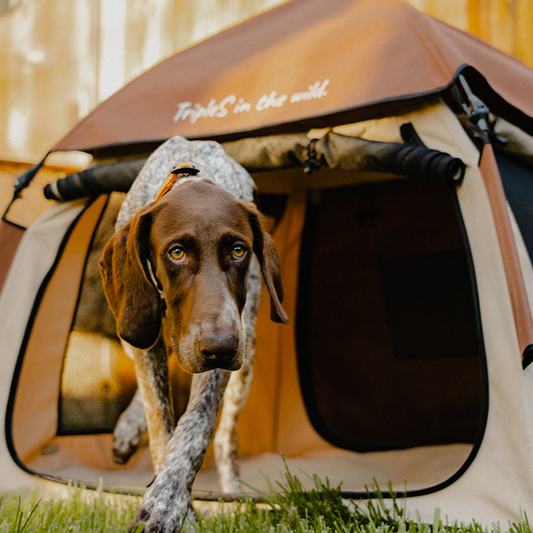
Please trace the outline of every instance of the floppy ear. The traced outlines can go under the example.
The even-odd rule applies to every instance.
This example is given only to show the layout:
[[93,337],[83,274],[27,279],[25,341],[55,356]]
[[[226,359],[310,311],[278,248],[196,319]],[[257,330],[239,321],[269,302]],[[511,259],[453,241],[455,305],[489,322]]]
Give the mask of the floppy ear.
[[118,333],[121,338],[133,346],[142,349],[148,349],[158,340],[161,325],[162,313],[160,296],[154,285],[150,282],[146,271],[149,254],[149,236],[151,225],[151,216],[148,208],[142,208],[133,219],[115,233],[105,247],[100,263],[101,274],[105,293],[116,320]]
[[288,324],[289,320],[281,304],[283,300],[283,291],[279,261],[278,255],[272,239],[263,226],[262,217],[254,204],[247,204],[248,214],[254,237],[253,250],[259,261],[265,282],[270,295],[271,307],[271,321]]

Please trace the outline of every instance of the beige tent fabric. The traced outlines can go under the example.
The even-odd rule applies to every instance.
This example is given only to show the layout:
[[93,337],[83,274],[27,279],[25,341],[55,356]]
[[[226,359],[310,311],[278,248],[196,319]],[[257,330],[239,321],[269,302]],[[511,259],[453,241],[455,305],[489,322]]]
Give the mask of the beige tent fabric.
[[78,223],[69,239],[61,260],[46,289],[42,303],[39,308],[27,347],[18,384],[13,415],[13,442],[18,455],[25,464],[41,452],[41,447],[55,436],[57,425],[57,408],[59,389],[59,381],[68,332],[69,332],[76,303],[82,269],[85,259],[87,249],[97,221],[105,204],[106,196],[101,196],[85,212],[83,216],[84,223]]
[[[0,346],[0,360],[2,364],[2,371],[0,375],[0,401],[3,407],[0,417],[3,427],[5,427],[7,414],[6,409],[17,363],[20,348],[38,289],[54,260],[64,235],[65,228],[79,215],[85,205],[85,201],[78,201],[65,205],[59,205],[44,214],[35,225],[26,230],[0,296],[0,322],[2,342]],[[16,490],[25,486],[35,486],[36,479],[28,475],[15,463],[5,439],[5,432],[2,432],[0,443],[0,470],[3,474],[0,484],[0,493]],[[31,405],[31,411],[36,408]]]
[[460,478],[447,488],[434,494],[412,499],[408,507],[419,510],[429,521],[437,504],[443,513],[464,520],[479,516],[488,521],[500,521],[505,524],[508,519],[519,520],[521,510],[529,509],[533,491],[533,474],[529,451],[533,445],[532,416],[528,388],[521,366],[521,357],[501,255],[487,195],[477,166],[479,155],[453,115],[446,107],[441,106],[413,121],[422,138],[430,147],[446,151],[462,159],[468,166],[464,182],[457,190],[474,260],[489,374],[489,416],[482,444],[472,464]]

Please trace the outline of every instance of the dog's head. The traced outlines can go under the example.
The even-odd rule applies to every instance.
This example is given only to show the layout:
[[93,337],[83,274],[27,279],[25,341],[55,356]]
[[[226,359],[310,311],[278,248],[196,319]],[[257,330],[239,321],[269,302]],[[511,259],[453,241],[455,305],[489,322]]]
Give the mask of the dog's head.
[[148,349],[157,341],[161,331],[162,318],[166,315],[166,326],[182,367],[188,372],[195,373],[218,368],[237,370],[242,364],[245,340],[241,317],[247,296],[247,279],[253,254],[257,255],[271,299],[271,317],[274,321],[287,323],[288,319],[281,305],[283,295],[278,257],[272,240],[263,227],[261,216],[253,204],[243,203],[226,191],[206,180],[196,179],[181,184],[159,201],[140,209],[132,220],[116,233],[106,246],[100,263],[105,293],[116,319],[119,337],[137,348]]

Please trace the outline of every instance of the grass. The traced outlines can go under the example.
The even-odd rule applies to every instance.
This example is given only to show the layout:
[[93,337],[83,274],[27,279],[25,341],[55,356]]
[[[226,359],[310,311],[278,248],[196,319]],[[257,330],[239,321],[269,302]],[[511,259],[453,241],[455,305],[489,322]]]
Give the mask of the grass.
[[135,511],[133,506],[113,505],[106,503],[101,490],[98,498],[90,497],[84,488],[73,488],[73,495],[69,500],[47,501],[39,500],[37,492],[27,498],[23,498],[19,495],[13,495],[6,499],[0,497],[0,533],[39,533],[70,532],[74,533],[113,532],[126,532],[128,524],[133,518]]
[[[315,476],[313,489],[304,490],[298,477],[290,473],[287,468],[284,483],[261,494],[264,503],[248,500],[242,505],[220,505],[219,512],[201,515],[197,523],[185,525],[184,531],[188,533],[506,533],[532,533],[526,516],[518,523],[511,523],[506,531],[495,525],[489,529],[485,529],[475,522],[469,524],[443,523],[439,509],[435,510],[433,524],[425,524],[418,520],[407,519],[403,501],[395,495],[388,506],[381,497],[368,502],[346,502],[341,498],[341,486],[331,487],[327,479],[325,484]],[[126,532],[140,500],[132,499],[131,503],[108,503],[101,490],[97,498],[90,497],[84,488],[76,488],[68,501],[41,501],[36,493],[26,498],[16,495],[0,499],[0,533],[39,533],[70,532],[74,533],[113,532]],[[377,485],[372,489],[380,495]],[[142,532],[142,525],[136,533]]]

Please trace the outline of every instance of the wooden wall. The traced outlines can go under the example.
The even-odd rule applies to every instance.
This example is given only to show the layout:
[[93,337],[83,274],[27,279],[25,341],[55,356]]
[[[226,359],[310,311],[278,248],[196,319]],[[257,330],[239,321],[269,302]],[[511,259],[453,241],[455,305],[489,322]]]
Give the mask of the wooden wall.
[[479,37],[497,48],[518,58],[533,68],[533,0],[409,0],[410,3],[419,9],[463,30],[467,31]]
[[25,0],[0,17],[0,159],[37,160],[84,116],[100,102],[152,65],[175,52],[220,30],[281,2],[281,0],[138,0]]

